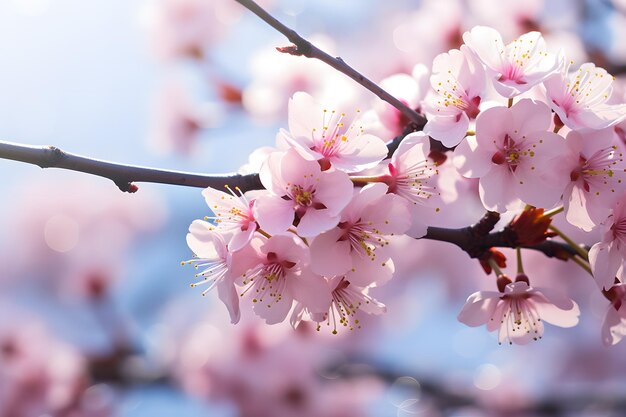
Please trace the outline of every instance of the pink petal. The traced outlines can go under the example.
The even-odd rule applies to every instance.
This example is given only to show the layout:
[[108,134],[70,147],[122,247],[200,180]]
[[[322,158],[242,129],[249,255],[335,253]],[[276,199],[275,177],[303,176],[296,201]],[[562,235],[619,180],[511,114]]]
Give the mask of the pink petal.
[[601,243],[603,242],[594,244],[589,252],[589,262],[595,279],[600,288],[608,289],[612,287],[618,270],[624,261],[619,251],[614,243]]
[[286,284],[286,289],[294,299],[301,303],[310,311],[314,313],[323,313],[329,310],[331,302],[331,290],[326,280],[321,276],[315,274],[308,270],[303,270],[301,275],[290,277]]
[[339,223],[340,215],[332,216],[330,210],[324,209],[315,210],[315,209],[309,208],[300,220],[297,227],[298,236],[299,235],[306,238],[314,237],[333,228]]
[[480,178],[479,185],[479,194],[485,208],[489,210],[501,213],[520,205],[517,193],[516,179],[512,175],[507,167],[493,167],[487,174]]
[[469,32],[464,33],[463,36],[464,43],[473,50],[485,65],[494,70],[499,70],[503,64],[502,56],[501,52],[506,49],[501,36],[496,30],[489,27],[481,26],[476,26]]
[[256,200],[254,208],[255,216],[261,228],[266,232],[272,235],[284,233],[292,226],[295,214],[293,205],[295,204],[290,200],[285,200],[276,195],[267,195]]
[[340,171],[334,171],[332,172],[324,172],[320,179],[317,183],[315,195],[315,200],[323,204],[327,208],[330,215],[338,215],[346,206],[352,198],[354,186],[348,175]]
[[459,144],[466,135],[469,125],[469,119],[466,113],[459,111],[457,115],[451,116],[437,116],[430,118],[424,128],[424,132],[443,143],[447,147],[451,148]]
[[471,327],[476,327],[487,323],[494,317],[494,313],[500,299],[501,293],[482,291],[470,295],[457,318],[461,322]]
[[611,346],[617,344],[626,334],[626,315],[624,312],[624,304],[621,305],[619,313],[612,304],[609,307],[603,322],[601,333],[603,342],[605,346]]
[[468,137],[455,148],[453,162],[461,175],[468,178],[479,178],[486,174],[492,167],[492,157],[496,150],[487,148],[478,144],[476,137]]
[[311,267],[314,272],[324,276],[331,277],[346,273],[352,266],[352,259],[350,255],[350,245],[348,241],[338,241],[343,233],[341,229],[336,228],[331,230],[316,237],[310,245],[311,261]]
[[391,279],[395,270],[393,260],[387,256],[382,248],[377,248],[375,259],[365,256],[360,256],[353,253],[352,260],[352,268],[345,274],[348,281],[353,284],[360,287],[375,286],[383,285]]
[[217,285],[217,290],[219,299],[225,304],[228,310],[231,319],[231,323],[234,324],[238,323],[240,319],[239,296],[235,287],[234,283],[230,280],[225,279],[220,281]]

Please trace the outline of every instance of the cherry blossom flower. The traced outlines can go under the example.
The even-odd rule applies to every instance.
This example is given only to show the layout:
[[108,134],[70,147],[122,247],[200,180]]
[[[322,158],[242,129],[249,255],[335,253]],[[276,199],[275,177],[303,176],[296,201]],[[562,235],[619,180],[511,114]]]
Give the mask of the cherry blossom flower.
[[584,63],[577,71],[569,72],[570,65],[565,66],[561,72],[550,77],[544,83],[546,90],[547,102],[556,113],[564,124],[572,129],[582,129],[586,128],[601,129],[614,125],[626,117],[626,104],[606,104],[612,92],[613,77],[605,69],[597,67],[592,63]]
[[3,323],[0,335],[0,416],[32,417],[46,415],[57,416],[64,415],[80,417],[104,417],[113,415],[112,406],[106,399],[89,393],[87,366],[85,359],[76,349],[55,337],[40,323],[21,314],[19,324]]
[[[324,103],[341,106],[361,100],[362,92],[354,82],[321,61],[313,60],[303,60],[299,57],[288,54],[276,54],[274,41],[260,49],[253,55],[250,65],[251,81],[245,88],[243,92],[243,106],[254,119],[266,123],[287,118],[289,98],[299,91],[303,91],[311,94]],[[313,44],[330,54],[337,54],[333,40],[329,37],[313,34],[308,38]]]
[[318,323],[317,329],[320,330],[323,324],[332,328],[332,333],[337,335],[338,329],[345,328],[349,330],[360,329],[363,314],[373,314],[378,315],[386,312],[386,307],[368,294],[369,288],[372,287],[376,280],[375,275],[370,278],[371,283],[366,287],[358,287],[350,283],[345,276],[338,276],[328,280],[329,287],[332,288],[331,297],[331,301],[327,311],[322,313],[312,313],[299,303],[295,307],[291,317],[292,326],[296,328],[305,317]]
[[145,10],[143,16],[153,42],[153,48],[159,57],[165,59],[174,59],[184,57],[192,57],[201,58],[205,53],[207,48],[223,37],[227,31],[230,24],[239,18],[241,11],[232,2],[221,0],[207,2],[202,0],[161,0]]
[[381,183],[369,184],[358,191],[350,203],[341,214],[341,220],[338,226],[316,237],[310,246],[312,260],[311,267],[315,273],[329,277],[345,274],[349,282],[360,287],[365,287],[371,284],[368,277],[375,275],[378,286],[390,279],[395,269],[387,247],[391,236],[404,233],[410,227],[411,221],[406,201],[393,194],[387,194],[388,187]]
[[337,169],[349,172],[356,172],[373,167],[387,155],[387,148],[383,140],[373,135],[366,133],[357,119],[352,124],[346,125],[347,114],[339,111],[325,108],[316,103],[310,95],[299,91],[289,101],[289,132],[281,129],[279,137],[299,152],[302,157],[308,160],[318,161],[326,168],[332,165]]
[[[421,102],[425,97],[429,89],[429,70],[424,64],[419,64],[414,67],[411,75],[402,73],[392,75],[384,79],[380,82],[380,86],[386,91],[415,111],[421,114]],[[402,134],[404,130],[410,122],[404,114],[394,107],[380,100],[375,104],[374,109],[380,122],[388,131],[389,137],[394,137]]]
[[264,231],[270,234],[276,234],[285,233],[292,225],[295,217],[297,221],[297,230],[299,235],[305,237],[312,237],[337,225],[341,211],[349,202],[352,195],[353,185],[347,174],[340,171],[322,171],[317,161],[303,159],[297,151],[291,149],[286,152],[275,152],[269,156],[260,173],[261,182],[271,194],[258,197],[254,207],[257,220]]
[[275,324],[283,321],[291,309],[294,299],[314,312],[324,311],[327,307],[330,296],[325,279],[312,273],[309,269],[310,257],[309,250],[299,237],[290,236],[274,236],[264,241],[259,245],[253,245],[256,252],[256,265],[241,275],[240,281],[243,288],[240,296],[246,296],[251,299],[254,311],[269,324]]
[[437,183],[439,171],[434,162],[428,158],[430,149],[429,136],[423,132],[416,132],[406,136],[395,151],[388,166],[388,175],[386,182],[389,187],[388,192],[396,194],[409,202],[409,209],[412,215],[412,227],[407,233],[413,237],[420,237],[424,235],[431,219],[438,211],[442,202],[439,193]]
[[152,130],[148,138],[151,146],[156,152],[161,154],[178,153],[186,156],[190,155],[196,146],[204,130],[217,124],[222,116],[221,111],[208,103],[204,103],[194,97],[179,83],[171,82],[164,86],[157,98],[155,105]]
[[209,207],[213,212],[214,216],[205,218],[215,221],[216,227],[210,227],[210,230],[216,229],[221,232],[228,233],[233,233],[228,248],[232,252],[239,250],[249,243],[258,226],[253,211],[254,199],[248,200],[244,194],[236,187],[239,197],[229,186],[225,186],[229,193],[226,193],[209,187],[202,192]]
[[202,295],[205,295],[216,286],[220,300],[227,306],[232,323],[236,323],[240,320],[239,298],[235,285],[235,279],[258,263],[253,246],[247,246],[232,255],[227,248],[228,242],[222,234],[216,232],[212,224],[196,219],[190,226],[187,241],[189,248],[194,252],[194,259],[183,263],[192,264],[200,271],[194,276],[202,277],[202,281],[190,284],[194,287],[200,285],[208,285],[208,288],[203,291]]
[[563,199],[567,221],[572,224],[588,232],[607,218],[613,205],[626,189],[621,153],[617,154],[616,147],[612,144],[613,138],[613,132],[611,128],[598,131],[592,131],[582,134],[576,131],[572,131],[567,135],[566,142],[570,152],[565,162],[570,173],[570,181],[563,194]]
[[[318,337],[312,326],[303,323],[295,332],[284,326],[265,326],[249,323],[217,329],[213,318],[199,323],[179,339],[174,338],[180,346],[173,365],[176,378],[185,392],[213,402],[228,403],[236,409],[235,415],[255,417],[361,417],[368,414],[372,398],[376,398],[384,391],[382,382],[370,378],[330,379],[320,377],[320,371],[328,366],[333,357],[329,357],[329,347],[324,338]],[[338,340],[334,337],[332,347],[336,348]]]
[[621,341],[626,334],[626,284],[618,284],[613,286],[608,293],[611,298],[611,302],[607,310],[602,326],[601,332],[603,343],[607,346],[614,345]]
[[548,208],[553,206],[559,199],[568,181],[569,172],[565,171],[562,160],[567,149],[564,138],[548,131],[551,121],[551,112],[545,104],[527,99],[522,99],[510,108],[498,107],[487,109],[479,115],[476,125],[476,136],[469,137],[456,148],[454,162],[462,175],[472,178],[480,178],[479,185],[480,196],[484,206],[489,210],[501,212],[519,206],[519,200],[534,206]]
[[488,331],[499,330],[498,339],[500,344],[508,339],[510,344],[525,344],[532,340],[537,340],[542,337],[544,329],[543,321],[561,327],[573,327],[578,323],[579,309],[577,304],[569,298],[555,294],[548,290],[530,287],[526,281],[517,281],[507,284],[503,292],[480,291],[470,295],[458,317],[459,321],[469,326],[474,327],[486,324]]
[[624,265],[626,258],[626,193],[615,204],[610,215],[602,224],[603,236],[601,241],[593,245],[589,252],[589,262],[595,279],[598,285],[602,288],[608,289],[612,287],[616,277],[620,282],[624,282]]
[[443,54],[438,55],[433,62],[432,73],[430,80],[433,91],[426,97],[424,107],[428,120],[424,128],[425,133],[442,142],[445,146],[450,148],[456,146],[465,136],[470,124],[470,120],[474,120],[480,111],[479,106],[481,102],[485,81],[485,72],[481,63],[477,60],[472,52],[465,45],[459,50],[455,49]]
[[505,46],[501,36],[495,29],[482,26],[476,26],[470,32],[466,32],[463,36],[464,41],[477,55],[485,65],[490,76],[494,81],[494,86],[498,93],[506,97],[513,97],[525,92],[541,82],[558,70],[561,62],[555,55],[548,53],[544,39],[539,32],[530,32],[521,36]]

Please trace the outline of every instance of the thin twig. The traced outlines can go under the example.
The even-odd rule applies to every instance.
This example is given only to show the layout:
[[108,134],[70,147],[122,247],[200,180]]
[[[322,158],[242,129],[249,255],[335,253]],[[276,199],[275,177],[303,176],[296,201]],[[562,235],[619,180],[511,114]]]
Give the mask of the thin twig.
[[137,186],[133,183],[140,182],[157,183],[205,188],[209,186],[218,189],[223,189],[226,184],[232,187],[239,187],[243,192],[254,189],[261,189],[262,185],[257,174],[242,175],[234,174],[208,175],[143,167],[114,163],[85,157],[66,152],[54,146],[32,146],[0,141],[0,158],[18,161],[36,165],[42,168],[58,168],[82,172],[110,179],[123,191],[132,193],[137,191]]
[[285,36],[293,45],[277,48],[278,52],[288,53],[292,55],[303,56],[317,59],[323,62],[351,78],[373,93],[381,99],[385,101],[397,109],[406,117],[411,121],[422,127],[425,125],[426,121],[425,117],[415,111],[393,96],[350,66],[341,57],[334,57],[323,51],[301,36],[295,31],[285,25],[274,17],[252,0],[235,0],[260,18],[273,28]]

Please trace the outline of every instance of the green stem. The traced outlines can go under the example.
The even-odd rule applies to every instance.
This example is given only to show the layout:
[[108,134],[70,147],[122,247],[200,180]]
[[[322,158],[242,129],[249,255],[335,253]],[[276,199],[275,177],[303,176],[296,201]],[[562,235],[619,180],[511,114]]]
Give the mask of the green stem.
[[588,265],[586,261],[576,256],[572,256],[570,259],[580,266],[582,268],[592,276],[593,276],[592,272],[589,265]]
[[516,248],[517,264],[517,273],[520,274],[524,274],[524,271],[522,261],[521,248],[519,247]]
[[491,266],[497,277],[504,275],[504,274],[501,270],[497,264],[493,259],[489,259],[489,265]]
[[588,251],[579,245],[566,235],[559,229],[555,225],[550,225],[548,228],[554,232],[573,248],[577,253],[584,261],[589,259],[588,255]]
[[552,217],[564,211],[564,206],[562,206],[543,212],[545,213],[541,216],[544,218],[548,217]]

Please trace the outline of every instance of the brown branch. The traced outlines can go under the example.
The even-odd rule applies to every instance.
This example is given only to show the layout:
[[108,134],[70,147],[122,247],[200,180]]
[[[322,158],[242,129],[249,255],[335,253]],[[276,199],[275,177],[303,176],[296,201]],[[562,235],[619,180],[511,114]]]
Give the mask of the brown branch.
[[376,84],[350,66],[341,57],[334,57],[323,51],[301,36],[294,30],[286,26],[267,12],[252,0],[235,0],[255,14],[273,28],[285,36],[293,45],[277,48],[278,52],[288,53],[292,55],[304,56],[308,58],[314,58],[323,62],[351,78],[383,100],[399,110],[402,114],[421,128],[425,125],[426,121],[425,117],[407,106]]
[[[53,146],[30,146],[0,141],[0,159],[8,159],[36,165],[42,168],[58,168],[82,172],[110,179],[124,192],[137,192],[136,182],[158,183],[202,188],[209,187],[221,189],[227,184],[232,187],[239,187],[243,192],[251,190],[264,189],[257,174],[240,175],[235,174],[209,175],[133,166],[93,159],[69,153]],[[513,248],[519,245],[515,231],[509,226],[497,232],[490,233],[499,219],[498,213],[489,212],[476,224],[462,229],[449,229],[429,226],[427,234],[421,239],[437,240],[454,244],[466,252],[471,258],[480,258],[492,247],[508,247]],[[567,259],[576,252],[569,245],[550,240],[525,247],[543,252],[546,256]]]
[[89,158],[69,153],[53,146],[30,146],[0,141],[0,158],[18,161],[36,165],[42,168],[58,168],[82,172],[110,179],[123,191],[132,193],[138,191],[135,182],[146,182],[205,188],[210,187],[221,189],[227,184],[232,187],[238,187],[243,191],[262,188],[259,176],[255,174],[244,175],[234,174],[209,175],[176,171],[165,170],[121,164]]

